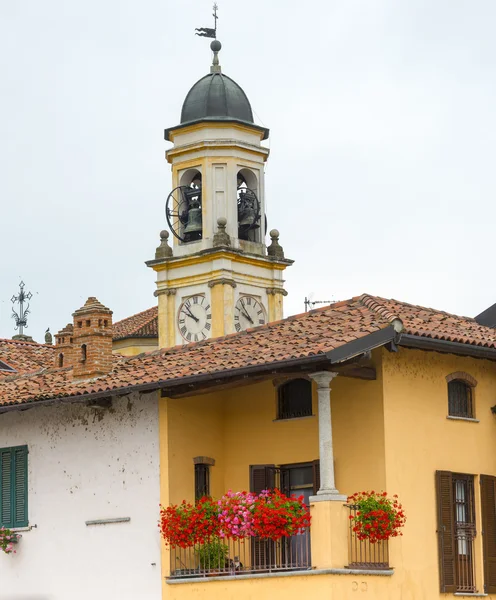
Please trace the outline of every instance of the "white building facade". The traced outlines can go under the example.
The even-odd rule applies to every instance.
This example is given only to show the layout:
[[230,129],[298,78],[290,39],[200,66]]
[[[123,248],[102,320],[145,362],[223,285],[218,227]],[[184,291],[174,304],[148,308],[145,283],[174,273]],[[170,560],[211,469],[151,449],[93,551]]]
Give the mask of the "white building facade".
[[27,510],[28,526],[18,530],[22,536],[17,545],[15,554],[0,553],[0,600],[112,600],[155,600],[161,597],[161,540],[158,527],[160,495],[158,401],[156,393],[143,395],[133,394],[112,400],[111,404],[96,409],[81,403],[40,406],[21,411],[14,410],[0,414],[0,449],[27,446]]

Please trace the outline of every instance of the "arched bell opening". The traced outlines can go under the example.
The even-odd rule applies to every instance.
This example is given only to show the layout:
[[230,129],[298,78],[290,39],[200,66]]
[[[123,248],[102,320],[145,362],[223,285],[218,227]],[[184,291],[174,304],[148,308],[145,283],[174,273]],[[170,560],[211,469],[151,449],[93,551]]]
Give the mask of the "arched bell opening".
[[261,242],[261,205],[258,196],[258,180],[256,175],[249,169],[243,168],[237,172],[237,204],[238,226],[238,239],[256,242]]
[[202,217],[202,177],[201,172],[197,169],[187,169],[180,177],[179,184],[169,195],[166,202],[166,216],[168,224],[173,234],[180,242],[185,243],[201,240],[203,236]]

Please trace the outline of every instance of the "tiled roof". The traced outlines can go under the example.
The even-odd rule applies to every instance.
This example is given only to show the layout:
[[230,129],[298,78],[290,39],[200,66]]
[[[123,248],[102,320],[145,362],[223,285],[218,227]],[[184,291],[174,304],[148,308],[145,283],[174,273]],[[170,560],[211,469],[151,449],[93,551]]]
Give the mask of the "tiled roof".
[[156,306],[129,317],[113,324],[113,341],[130,338],[158,338],[158,307]]
[[165,387],[191,381],[196,378],[226,375],[244,367],[252,367],[254,372],[266,365],[276,366],[285,362],[311,359],[389,326],[396,319],[402,319],[405,333],[437,339],[453,341],[496,349],[496,330],[478,325],[474,319],[452,315],[436,310],[365,295],[358,297],[240,333],[202,342],[159,350],[120,360],[109,374],[89,381],[73,382],[70,369],[47,370],[35,375],[5,377],[0,383],[0,404],[16,404],[39,400],[110,392],[135,387]]
[[[0,361],[6,364],[15,370],[16,374],[22,374],[37,371],[41,368],[48,368],[52,366],[53,356],[53,346],[18,340],[6,339],[0,339]],[[3,371],[0,367],[0,379],[10,373]]]
[[388,319],[395,315],[402,320],[404,327],[404,332],[416,336],[461,343],[488,348],[496,348],[496,329],[479,325],[473,318],[460,316],[429,308],[413,305],[395,300],[391,300],[365,295],[359,297],[364,305]]

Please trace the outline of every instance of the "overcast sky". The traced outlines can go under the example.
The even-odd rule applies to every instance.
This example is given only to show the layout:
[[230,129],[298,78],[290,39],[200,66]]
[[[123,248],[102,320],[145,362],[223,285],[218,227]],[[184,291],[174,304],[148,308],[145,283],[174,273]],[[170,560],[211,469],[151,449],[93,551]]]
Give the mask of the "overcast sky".
[[[303,311],[304,296],[312,293],[315,300],[339,300],[366,292],[473,317],[496,301],[495,255],[496,41],[496,2],[492,0],[244,0],[219,0],[218,36],[224,46],[219,56],[223,70],[245,89],[260,124],[270,127],[270,155],[266,171],[269,228],[278,227],[286,255],[296,261],[287,274],[286,315]],[[189,88],[210,69],[210,40],[194,36],[194,27],[212,26],[211,0],[21,0],[0,0],[0,250],[0,338],[14,335],[10,299],[22,277],[33,294],[28,333],[41,342],[46,326],[55,332],[72,319],[71,314],[92,294],[113,310],[115,321],[154,305],[155,274],[143,262],[152,258],[165,222],[164,203],[171,186],[170,168],[164,159],[163,129],[178,124],[182,102]]]

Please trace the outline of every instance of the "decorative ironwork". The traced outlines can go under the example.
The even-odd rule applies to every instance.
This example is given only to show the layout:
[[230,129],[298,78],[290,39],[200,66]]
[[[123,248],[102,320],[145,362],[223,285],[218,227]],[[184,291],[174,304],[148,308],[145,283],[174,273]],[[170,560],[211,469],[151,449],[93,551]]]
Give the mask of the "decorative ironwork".
[[[19,308],[18,313],[13,307],[12,312],[12,316],[15,320],[15,329],[18,330],[20,335],[23,335],[24,328],[27,328],[27,315],[30,314],[29,305],[29,301],[32,297],[32,292],[24,292],[25,285],[22,280],[19,285],[20,290],[18,295],[13,295],[11,300],[14,305],[17,303],[19,304]],[[24,304],[26,301],[28,302],[26,308],[24,308]]]
[[180,548],[172,548],[170,554],[171,558],[170,575],[171,579],[225,575],[235,576],[240,575],[290,571],[307,571],[311,569],[310,537],[308,528],[303,533],[276,541],[258,538],[253,538],[237,540],[215,539],[209,544],[198,544],[184,549]]
[[[349,535],[348,539],[349,555],[349,559],[348,568],[353,569],[384,570],[389,569],[389,553],[388,540],[371,543],[368,539],[364,540],[359,540],[357,534],[353,530],[353,520],[349,518]],[[349,510],[350,517],[355,517],[359,509],[358,505],[345,505]]]
[[196,35],[203,37],[211,38],[216,39],[217,23],[218,18],[217,13],[218,5],[214,2],[213,7],[214,28],[204,28],[206,27],[199,28],[195,28]]
[[201,211],[202,201],[202,190],[201,186],[193,182],[188,186],[179,186],[170,192],[166,202],[166,218],[169,226],[174,236],[183,242],[188,242],[198,240],[202,238],[202,215]]

